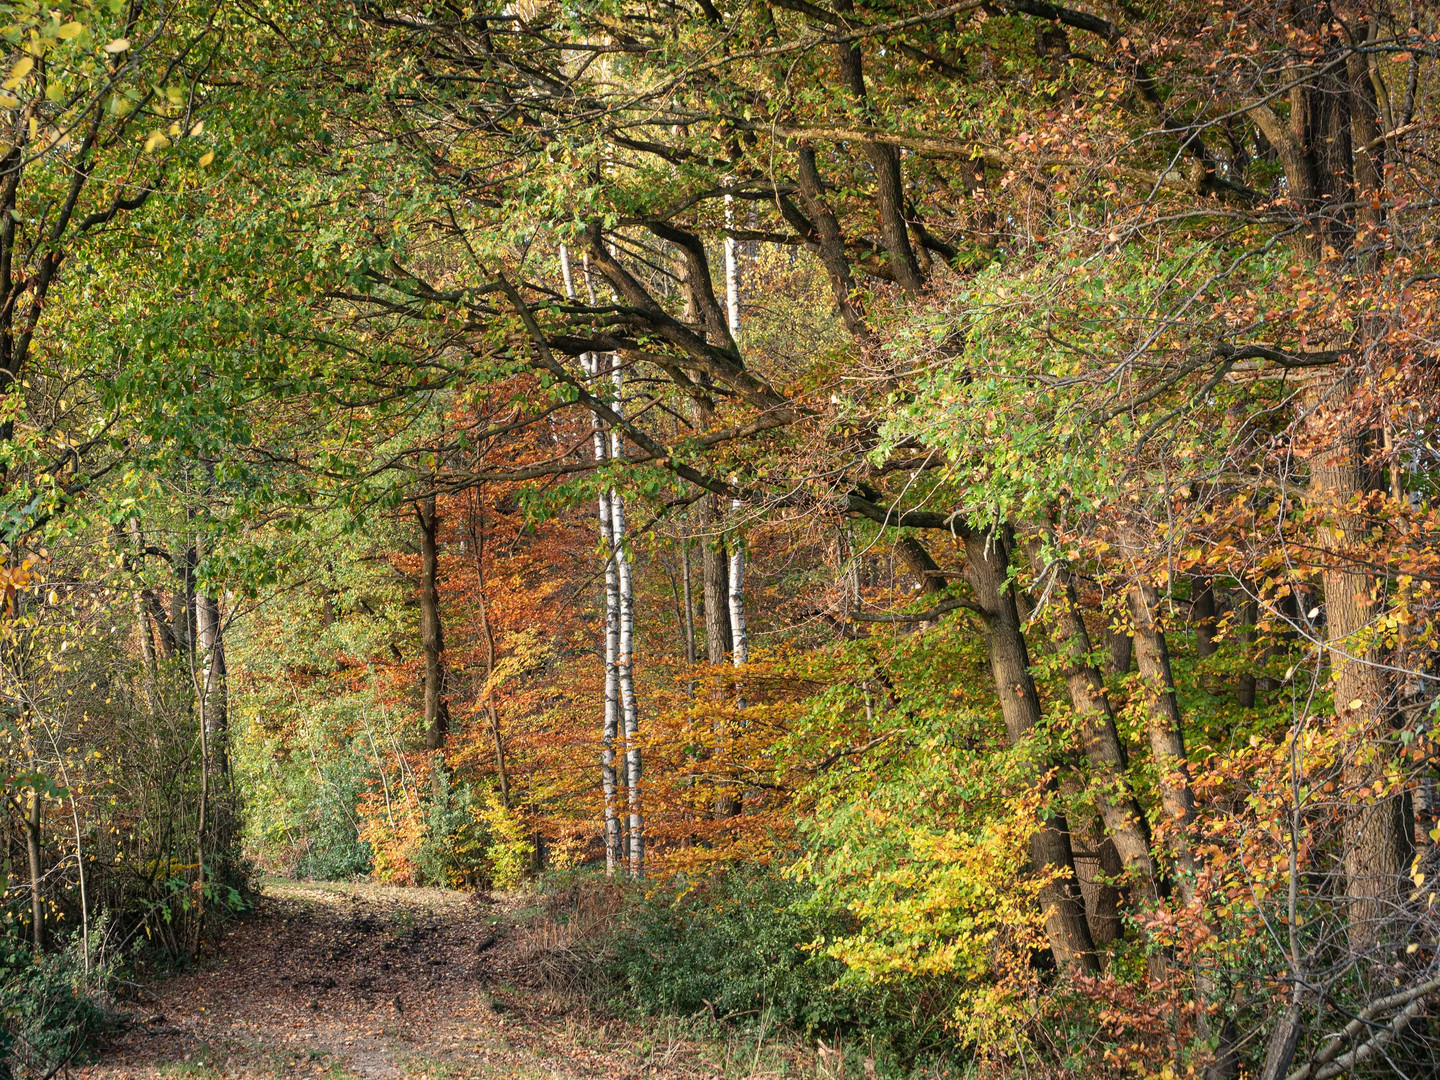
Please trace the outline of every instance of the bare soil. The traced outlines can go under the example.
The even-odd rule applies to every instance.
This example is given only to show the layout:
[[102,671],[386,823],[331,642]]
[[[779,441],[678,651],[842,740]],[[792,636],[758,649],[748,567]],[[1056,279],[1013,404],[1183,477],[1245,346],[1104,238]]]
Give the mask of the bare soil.
[[778,1074],[809,1070],[778,1047],[740,1046],[700,1035],[682,1020],[643,1027],[598,1015],[571,995],[557,994],[534,977],[535,951],[516,918],[518,899],[373,884],[268,883],[256,911],[230,930],[214,960],[141,989],[123,1029],[108,1042],[93,1065],[72,1067],[71,1076],[110,1080],[157,1077],[234,1078],[306,1077],[373,1080],[521,1077],[552,1080],[575,1077],[696,1077]]

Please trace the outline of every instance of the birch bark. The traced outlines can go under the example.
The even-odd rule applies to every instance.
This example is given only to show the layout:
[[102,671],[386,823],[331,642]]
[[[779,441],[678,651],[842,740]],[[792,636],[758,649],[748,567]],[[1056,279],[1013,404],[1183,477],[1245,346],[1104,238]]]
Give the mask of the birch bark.
[[[605,558],[605,613],[604,700],[602,726],[601,779],[604,802],[604,827],[607,876],[613,876],[626,862],[618,804],[619,782],[616,766],[616,745],[619,732],[620,702],[619,661],[620,645],[620,609],[618,568],[614,556],[614,532],[611,517],[611,491],[602,488],[597,498],[597,521],[602,554]],[[595,462],[601,467],[608,458],[608,439],[601,419],[592,413],[592,443]],[[567,298],[574,301],[576,294],[567,248],[560,245],[561,266]],[[584,353],[580,358],[581,370],[593,384],[599,373],[599,359],[594,353]],[[593,304],[594,293],[587,262],[584,271],[588,297]]]

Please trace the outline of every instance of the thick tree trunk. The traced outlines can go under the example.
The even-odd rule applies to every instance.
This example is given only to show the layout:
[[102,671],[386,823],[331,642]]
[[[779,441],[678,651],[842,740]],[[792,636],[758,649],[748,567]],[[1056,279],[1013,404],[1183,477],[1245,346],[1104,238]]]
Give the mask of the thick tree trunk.
[[1332,554],[1322,574],[1325,599],[1326,642],[1337,718],[1353,742],[1343,777],[1351,805],[1344,824],[1349,943],[1356,952],[1368,952],[1383,938],[1386,924],[1401,914],[1403,869],[1413,842],[1404,795],[1386,791],[1387,742],[1391,725],[1391,688],[1378,650],[1365,639],[1374,611],[1371,575],[1348,559],[1344,549],[1363,538],[1364,524],[1352,507],[1354,500],[1377,485],[1366,463],[1366,440],[1357,435],[1333,445],[1312,460],[1309,491],[1311,504],[1324,510],[1328,522],[1319,529],[1321,545]]
[[1106,674],[1117,675],[1125,675],[1131,670],[1133,655],[1133,641],[1131,635],[1123,630],[1106,626],[1105,639],[1107,652],[1106,665]]
[[720,534],[720,518],[716,496],[707,493],[700,498],[698,506],[702,540],[702,599],[706,641],[706,656],[709,664],[718,665],[726,663],[732,651],[732,643],[729,616],[728,562],[723,538]]
[[[895,146],[866,141],[861,147],[876,176],[876,208],[879,220],[879,233],[895,283],[913,295],[923,289],[922,275],[909,239],[909,231],[903,215],[905,203],[899,152]],[[868,121],[872,120],[864,79],[861,50],[858,43],[850,42],[836,45],[841,78],[860,112]],[[835,11],[844,14],[854,11],[853,0],[835,0]]]
[[[1119,911],[1122,895],[1117,883],[1124,875],[1124,867],[1113,841],[1106,831],[1098,812],[1072,809],[1072,835],[1079,844],[1072,851],[1077,877],[1084,902],[1087,922],[1093,942],[1098,947],[1106,946],[1118,938],[1122,927]],[[1073,805],[1084,796],[1084,785],[1076,770],[1072,768],[1061,773],[1061,788]]]
[[438,564],[437,532],[438,522],[435,496],[430,495],[416,502],[415,509],[421,530],[421,553],[422,557],[420,629],[425,662],[424,677],[424,703],[425,745],[427,750],[437,750],[443,747],[448,729],[449,717],[444,692],[443,628],[440,615],[437,580]]
[[[1062,674],[1079,723],[1083,747],[1089,760],[1095,804],[1126,870],[1138,887],[1155,903],[1159,898],[1159,884],[1151,853],[1148,823],[1127,777],[1128,758],[1118,735],[1102,676],[1091,660],[1092,647],[1073,579],[1063,565],[1053,569],[1061,577],[1053,610],[1056,644],[1063,661]],[[1032,546],[1030,553],[1037,574],[1046,570],[1040,550]]]
[[946,586],[945,576],[938,565],[925,547],[915,537],[900,537],[895,543],[894,548],[896,556],[911,574],[917,578],[922,595],[933,595],[943,592]]
[[1130,592],[1136,658],[1147,704],[1149,742],[1158,773],[1162,808],[1173,829],[1176,864],[1178,869],[1176,888],[1182,900],[1188,904],[1193,894],[1193,876],[1195,865],[1187,833],[1195,818],[1195,805],[1190,783],[1181,716],[1176,695],[1166,639],[1157,619],[1159,599],[1152,585],[1136,584]]
[[[1041,722],[1041,711],[1014,596],[1008,580],[1009,565],[1006,544],[1001,536],[972,534],[965,536],[967,559],[966,576],[985,615],[986,638],[991,669],[1010,745],[1021,745]],[[1093,973],[1100,969],[1087,923],[1083,899],[1075,873],[1069,831],[1063,815],[1051,811],[1031,837],[1031,857],[1036,871],[1055,877],[1041,892],[1046,934],[1058,968],[1075,973]]]

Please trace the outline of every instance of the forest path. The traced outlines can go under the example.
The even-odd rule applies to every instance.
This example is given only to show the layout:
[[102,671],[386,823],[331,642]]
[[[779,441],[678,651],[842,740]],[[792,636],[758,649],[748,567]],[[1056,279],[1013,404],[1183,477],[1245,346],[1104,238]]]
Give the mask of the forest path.
[[528,970],[511,897],[486,902],[458,892],[361,884],[269,882],[255,912],[230,930],[217,959],[147,987],[129,1029],[113,1038],[94,1064],[71,1069],[73,1076],[107,1080],[159,1077],[227,1078],[326,1077],[335,1080],[454,1080],[507,1077],[559,1080],[572,1077],[694,1077],[724,1071],[705,1067],[686,1040],[650,1038],[615,1021],[594,1017],[544,990]]

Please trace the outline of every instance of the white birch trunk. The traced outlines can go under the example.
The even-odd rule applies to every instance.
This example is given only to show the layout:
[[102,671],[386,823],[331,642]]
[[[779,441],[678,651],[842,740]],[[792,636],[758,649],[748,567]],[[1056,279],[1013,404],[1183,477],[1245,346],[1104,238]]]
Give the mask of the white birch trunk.
[[[618,575],[620,637],[618,662],[621,714],[623,718],[629,819],[629,870],[632,877],[638,878],[643,875],[644,846],[643,813],[641,794],[641,753],[638,734],[638,722],[633,679],[634,613],[632,568],[628,557],[623,495],[611,489],[611,513],[613,560]],[[623,374],[616,365],[612,373],[615,396],[613,408],[619,413],[622,408]],[[611,457],[619,457],[622,451],[619,432],[611,430]]]
[[[601,776],[604,799],[604,827],[607,875],[613,876],[624,862],[621,822],[618,808],[619,786],[615,761],[615,749],[620,727],[620,677],[621,633],[620,590],[612,512],[612,491],[602,490],[598,497],[598,523],[602,553],[605,557],[605,678],[601,760]],[[597,467],[607,460],[607,437],[600,417],[592,413],[593,450]],[[567,297],[574,301],[575,290],[566,246],[560,245],[561,268]],[[599,370],[599,357],[587,352],[580,357],[581,370],[593,380]],[[587,265],[585,270],[586,284],[592,303],[594,298]]]
[[725,283],[726,293],[727,319],[732,337],[738,342],[739,328],[739,291],[737,253],[737,243],[729,233],[734,223],[734,197],[727,194],[724,198],[724,217],[727,234],[724,241]]
[[[729,606],[732,640],[732,654],[734,666],[739,667],[748,662],[748,645],[743,593],[745,574],[745,551],[743,542],[737,535],[732,541],[729,562]],[[738,512],[742,506],[738,499],[732,502],[732,511]]]

